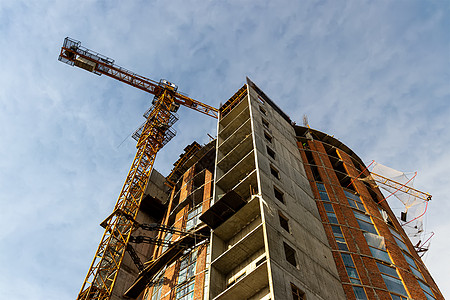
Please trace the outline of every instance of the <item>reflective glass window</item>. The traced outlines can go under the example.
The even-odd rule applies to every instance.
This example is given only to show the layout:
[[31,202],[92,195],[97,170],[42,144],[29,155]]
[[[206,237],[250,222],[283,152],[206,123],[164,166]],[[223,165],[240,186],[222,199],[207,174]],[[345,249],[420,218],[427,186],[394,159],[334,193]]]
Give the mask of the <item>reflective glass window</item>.
[[367,297],[365,292],[363,288],[358,286],[353,286],[353,290],[355,294],[357,300],[367,300]]
[[325,211],[330,212],[334,212],[334,211],[333,207],[331,203],[323,203],[325,210]]
[[348,251],[348,248],[344,237],[340,228],[340,226],[332,225],[332,230],[339,250]]
[[403,240],[403,239],[400,234],[393,229],[389,227],[390,232],[392,233],[397,244],[400,248],[409,253],[410,253],[409,250]]
[[336,213],[328,212],[327,212],[328,219],[330,223],[338,224],[337,218],[335,214]]
[[344,192],[349,203],[349,205],[353,207],[354,208],[364,211],[366,211],[364,206],[359,196],[346,190],[344,190]]
[[199,217],[201,215],[202,211],[202,204],[199,204],[188,212],[186,227],[186,230],[189,230],[196,227],[200,222]]
[[413,258],[412,258],[407,254],[403,252],[402,251],[403,255],[408,263],[413,274],[418,277],[424,280],[423,276],[419,270]]
[[177,286],[176,293],[176,299],[179,300],[192,300],[194,297],[194,288],[195,280],[192,280],[188,282]]
[[182,283],[188,280],[194,276],[195,274],[196,267],[197,251],[195,250],[190,253],[183,258],[180,263],[180,267],[178,277],[178,284]]
[[323,191],[326,192],[326,190],[324,184],[322,183],[317,182],[316,184],[318,188],[319,191]]
[[379,249],[372,247],[369,246],[369,248],[371,252],[373,257],[389,263],[393,263],[392,262],[387,252],[380,249]]
[[404,287],[402,282],[400,279],[392,277],[382,273],[382,277],[389,291],[391,291],[402,295],[407,296],[407,294]]
[[359,276],[353,262],[351,255],[346,253],[341,253],[342,258],[344,262],[345,268],[346,266],[347,273],[351,282],[354,284],[360,284]]
[[434,295],[429,286],[421,281],[419,280],[418,279],[419,284],[424,292],[425,292],[425,296],[427,296],[427,299],[434,299],[434,297],[431,297]]

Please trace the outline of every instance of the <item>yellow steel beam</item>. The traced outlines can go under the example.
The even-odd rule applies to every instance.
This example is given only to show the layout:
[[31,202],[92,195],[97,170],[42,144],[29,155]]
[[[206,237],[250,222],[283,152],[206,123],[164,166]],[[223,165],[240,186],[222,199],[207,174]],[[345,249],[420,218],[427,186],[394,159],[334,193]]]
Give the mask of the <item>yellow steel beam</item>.
[[421,199],[425,201],[427,201],[431,200],[431,195],[425,192],[423,192],[413,188],[406,185],[385,177],[381,175],[371,172],[370,174],[374,181],[378,183],[399,191],[410,195]]

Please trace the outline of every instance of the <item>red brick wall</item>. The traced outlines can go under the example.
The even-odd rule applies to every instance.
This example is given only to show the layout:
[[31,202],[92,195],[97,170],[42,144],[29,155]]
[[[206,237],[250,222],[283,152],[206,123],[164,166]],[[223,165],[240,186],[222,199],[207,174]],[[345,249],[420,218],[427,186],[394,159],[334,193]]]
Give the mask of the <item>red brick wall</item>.
[[195,284],[194,291],[194,300],[202,300],[204,295],[205,275],[206,264],[207,244],[205,244],[199,247],[197,255],[196,270]]
[[[321,141],[308,140],[306,145],[310,150],[318,172],[324,184],[344,236],[358,272],[362,284],[374,288],[364,288],[369,299],[376,298],[375,293],[381,299],[390,299],[389,293],[373,258],[364,236],[349,205],[332,164]],[[353,180],[352,185],[361,196],[365,206],[381,236],[385,236],[387,248],[392,259],[397,266],[408,291],[412,299],[426,299],[415,277],[408,271],[410,267],[407,263],[382,217],[365,184],[358,180]],[[344,284],[350,282],[331,229],[331,225],[327,224],[328,220],[321,200],[316,202],[319,213],[324,224],[325,231],[329,242],[332,249],[338,272],[348,299],[355,299],[351,285]],[[358,177],[365,166],[359,169],[356,168],[351,157],[342,150],[337,149],[337,155],[342,160],[345,171],[353,178]],[[303,143],[297,142],[302,159],[305,163],[305,170],[315,198],[320,199],[312,171],[308,164],[307,157],[304,152],[305,148]],[[407,243],[409,248],[429,285],[436,292],[437,299],[443,299],[437,287],[410,243]],[[406,236],[386,202],[380,204],[386,210],[403,236]],[[379,199],[374,199],[378,201],[384,198],[379,191],[375,190]],[[369,175],[366,170],[364,176]]]

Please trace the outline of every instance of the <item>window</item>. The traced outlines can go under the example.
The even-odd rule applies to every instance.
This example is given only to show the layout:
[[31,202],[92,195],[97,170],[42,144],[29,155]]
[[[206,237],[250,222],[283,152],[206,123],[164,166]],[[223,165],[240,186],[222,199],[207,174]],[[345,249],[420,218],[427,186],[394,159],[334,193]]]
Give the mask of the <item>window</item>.
[[321,200],[326,201],[330,201],[324,185],[323,183],[316,183],[317,186],[319,191],[320,197]]
[[187,220],[186,225],[186,230],[189,230],[196,227],[200,222],[199,217],[201,215],[202,211],[202,204],[199,204],[188,212]]
[[327,212],[327,216],[329,221],[329,223],[335,224],[339,224],[336,216],[335,213],[329,212]]
[[260,106],[259,107],[260,112],[264,115],[266,115],[266,110]]
[[413,258],[408,255],[404,253],[403,254],[403,255],[408,263],[413,274],[418,277],[424,280],[424,279],[415,262]]
[[330,212],[334,212],[334,211],[333,207],[331,203],[323,203],[325,210],[325,211]]
[[272,143],[272,136],[268,134],[268,133],[264,131],[264,138],[270,143]]
[[261,96],[257,96],[259,97],[257,98],[260,103],[264,104],[264,101]]
[[283,241],[285,256],[286,260],[292,265],[296,267],[297,267],[296,259],[295,254],[295,250],[287,244],[284,242]]
[[373,257],[386,262],[388,263],[392,263],[392,262],[387,252],[383,250],[379,249],[369,246],[369,248]]
[[333,233],[334,236],[339,250],[348,251],[348,248],[343,234],[340,227],[341,226],[331,225]]
[[268,146],[266,146],[266,150],[268,155],[273,159],[275,159],[275,152]]
[[325,187],[323,183],[317,182],[316,184],[319,191],[321,191],[326,192],[326,191]]
[[269,127],[269,123],[266,119],[262,118],[262,123],[264,127],[268,129]]
[[305,293],[293,284],[291,282],[291,288],[292,292],[293,300],[306,300]]
[[274,186],[273,189],[274,187],[274,194],[276,199],[283,203],[284,203],[284,195],[279,189]]
[[176,290],[176,299],[179,300],[192,300],[194,297],[194,287],[195,281],[194,279],[190,281],[177,287]]
[[266,256],[264,256],[264,257],[260,259],[260,260],[255,263],[255,267],[257,267],[266,261]]
[[158,274],[154,276],[155,280],[154,279],[153,289],[152,293],[151,300],[159,300],[161,296],[162,285],[163,285],[164,280],[165,268],[162,269],[162,270],[157,273]]
[[280,179],[279,173],[280,172],[271,165],[270,166],[270,171],[273,176],[278,179]]
[[164,253],[167,249],[169,245],[171,242],[173,234],[172,232],[167,232],[164,237],[164,242],[161,253]]
[[387,265],[377,262],[378,269],[380,270],[383,279],[389,291],[398,294],[402,295],[407,297],[408,296],[401,280],[396,270],[396,268],[391,267]]
[[197,250],[194,250],[183,258],[182,259],[180,263],[180,267],[178,275],[178,279],[177,283],[180,284],[194,277],[196,268]]
[[243,273],[238,276],[236,276],[229,281],[227,285],[227,288],[231,286],[232,285],[237,282],[246,275],[246,274],[245,270]]
[[359,276],[356,269],[352,258],[350,254],[345,253],[341,253],[341,256],[343,260],[345,266],[351,283],[354,284],[361,284],[361,282],[359,278]]
[[357,300],[367,300],[367,297],[365,292],[363,288],[364,287],[354,286],[353,285],[353,290]]
[[353,212],[356,218],[360,228],[363,230],[377,235],[378,234],[371,220],[370,216],[368,216],[355,210],[353,210]]
[[338,224],[338,221],[336,215],[335,215],[333,207],[331,203],[323,203],[328,219],[330,223]]
[[366,211],[364,206],[359,196],[346,190],[344,190],[344,192],[349,203],[349,205],[353,207],[354,208],[361,210],[365,212]]
[[279,216],[280,226],[288,232],[290,232],[289,228],[288,219],[279,212]]
[[393,229],[389,227],[390,232],[392,233],[396,242],[399,247],[409,253],[410,253],[409,250],[403,240],[403,239],[400,234]]
[[409,299],[398,295],[397,295],[391,293],[390,295],[393,300],[406,300]]
[[427,299],[435,299],[433,295],[433,293],[428,285],[419,280],[418,279],[419,284],[424,292],[425,292],[425,295]]
[[384,281],[389,291],[402,294],[402,295],[407,296],[407,295],[402,282],[400,279],[389,276],[385,274],[381,274]]

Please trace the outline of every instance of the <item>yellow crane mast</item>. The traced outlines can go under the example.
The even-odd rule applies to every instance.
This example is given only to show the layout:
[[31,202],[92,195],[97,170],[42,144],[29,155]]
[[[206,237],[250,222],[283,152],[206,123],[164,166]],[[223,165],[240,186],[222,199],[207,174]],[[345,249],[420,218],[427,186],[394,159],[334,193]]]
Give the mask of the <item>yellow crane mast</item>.
[[101,223],[105,230],[102,238],[83,284],[77,299],[82,300],[92,299],[101,300],[110,299],[117,275],[130,239],[131,234],[138,225],[135,220],[154,164],[156,154],[175,134],[171,127],[178,119],[176,112],[181,104],[214,118],[218,118],[218,109],[197,101],[177,92],[177,86],[165,80],[157,82],[129,71],[114,64],[114,60],[81,46],[80,42],[67,37],[64,41],[58,60],[72,66],[76,66],[99,75],[106,75],[154,95],[153,105],[146,115],[146,121],[137,134],[137,152],[134,159],[112,214]]

